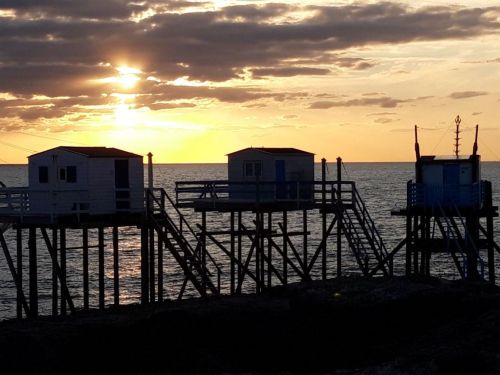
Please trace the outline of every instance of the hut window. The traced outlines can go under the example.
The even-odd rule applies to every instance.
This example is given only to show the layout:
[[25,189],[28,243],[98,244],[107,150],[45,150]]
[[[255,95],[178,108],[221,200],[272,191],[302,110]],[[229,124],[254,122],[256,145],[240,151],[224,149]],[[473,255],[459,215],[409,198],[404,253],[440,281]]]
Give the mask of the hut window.
[[76,166],[68,166],[66,169],[66,181],[69,183],[76,183],[77,181],[77,171]]
[[262,166],[261,161],[245,161],[244,164],[244,173],[245,177],[260,177],[262,174]]
[[39,174],[39,183],[48,183],[48,167],[46,166],[41,166],[38,168]]
[[62,180],[66,180],[66,169],[64,168],[60,168],[59,173],[59,179]]

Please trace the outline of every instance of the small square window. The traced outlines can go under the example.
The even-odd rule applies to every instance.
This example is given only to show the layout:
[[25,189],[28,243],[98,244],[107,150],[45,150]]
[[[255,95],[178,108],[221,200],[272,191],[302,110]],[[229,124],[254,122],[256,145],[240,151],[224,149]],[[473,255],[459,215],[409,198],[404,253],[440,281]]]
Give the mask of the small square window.
[[59,173],[59,179],[62,180],[66,180],[66,169],[64,168],[60,168]]

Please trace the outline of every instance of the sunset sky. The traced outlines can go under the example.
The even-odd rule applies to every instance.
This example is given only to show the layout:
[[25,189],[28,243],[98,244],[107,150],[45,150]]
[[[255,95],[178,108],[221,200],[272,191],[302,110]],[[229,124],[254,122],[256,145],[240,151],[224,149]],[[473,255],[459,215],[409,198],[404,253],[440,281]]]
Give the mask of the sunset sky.
[[462,116],[462,154],[471,153],[475,123],[480,125],[479,150],[484,160],[500,160],[500,1],[409,1],[387,2],[366,1],[274,0],[138,1],[118,0],[0,0],[0,163],[24,163],[28,154],[60,145],[90,145],[116,147],[142,154],[152,151],[156,162],[225,162],[227,152],[250,146],[294,147],[306,150],[331,160],[340,155],[346,161],[414,161],[413,124],[419,125],[422,154],[452,154],[454,116]]

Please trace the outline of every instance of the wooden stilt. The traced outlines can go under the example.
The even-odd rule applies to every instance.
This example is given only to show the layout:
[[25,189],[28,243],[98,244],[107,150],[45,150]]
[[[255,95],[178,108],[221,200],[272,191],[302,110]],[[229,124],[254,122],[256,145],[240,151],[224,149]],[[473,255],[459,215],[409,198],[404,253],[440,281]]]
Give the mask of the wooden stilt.
[[[238,229],[237,234],[238,232],[237,251],[238,266],[237,269],[237,285],[240,285],[242,276],[242,266],[241,268],[242,260],[242,238],[241,234],[242,222],[242,212],[238,210]],[[240,293],[240,289],[236,289],[236,293]]]
[[[67,285],[67,278],[66,255],[66,229],[62,228],[60,230],[60,257],[61,279],[61,284]],[[60,309],[61,315],[66,315],[66,301],[67,297],[65,294],[63,289],[61,289],[61,300]]]
[[[415,247],[413,249],[413,272],[418,275],[419,269],[419,250],[422,250]],[[415,234],[415,238],[419,238],[418,230],[415,230],[418,228],[419,224],[419,218],[420,217],[416,216],[414,218],[414,222],[413,222]]]
[[202,228],[200,240],[201,242],[201,254],[202,276],[202,286],[204,293],[204,295],[206,295],[207,285],[207,275],[206,254],[206,250],[207,252],[206,245],[206,211],[202,211]]
[[268,212],[268,222],[267,226],[269,235],[267,242],[268,243],[267,256],[268,271],[267,276],[268,280],[267,281],[267,286],[270,288],[272,285],[272,255],[272,249],[271,236],[270,238],[272,231],[272,212]]
[[89,248],[88,243],[88,229],[83,227],[82,232],[82,236],[83,258],[83,268],[82,266],[83,272],[83,308],[88,311],[89,308],[89,256],[88,252]]
[[234,294],[235,290],[235,270],[236,266],[235,257],[235,225],[234,220],[235,222],[235,216],[234,211],[231,211],[230,216],[230,233],[231,231],[230,238],[230,295]]
[[24,297],[22,292],[23,282],[23,250],[22,229],[18,228],[16,231],[16,236],[17,254],[16,258],[17,266],[17,289],[16,287],[17,293],[17,306],[16,310],[18,319],[22,319],[23,315],[23,308],[22,301]]
[[308,235],[307,210],[303,210],[303,267],[304,265],[303,270],[305,276],[307,277],[308,275],[307,269],[308,259]]
[[[326,159],[323,158],[322,161],[322,252],[321,250],[322,256],[322,280],[326,280],[326,260],[327,238],[327,226],[326,222],[327,218],[326,207]],[[339,221],[338,219],[337,224],[340,225]]]
[[156,298],[155,281],[156,283],[155,274],[156,270],[155,269],[155,233],[154,228],[150,228],[149,239],[149,287],[150,301],[155,302]]
[[38,285],[37,262],[37,253],[36,232],[36,228],[30,226],[29,231],[29,238],[28,242],[29,250],[29,285],[30,317],[35,319],[38,315]]
[[407,214],[406,219],[406,239],[407,237],[406,246],[406,276],[407,276],[411,275],[412,267],[412,216]]
[[102,226],[98,228],[98,274],[99,296],[99,309],[105,309],[105,269],[104,246],[104,229]]
[[487,221],[487,228],[486,230],[487,234],[487,238],[488,270],[488,277],[490,283],[495,284],[495,270],[494,247],[494,242],[493,221],[493,217],[489,214],[486,219]]
[[113,254],[113,270],[114,292],[114,305],[117,306],[120,304],[120,287],[119,264],[119,240],[118,227],[114,226],[112,229]]
[[260,225],[261,229],[260,244],[260,250],[261,254],[260,261],[260,283],[261,289],[262,291],[265,287],[265,251],[264,247],[265,241],[265,235],[264,230],[265,232],[264,217],[264,212],[260,213]]
[[52,228],[52,247],[53,251],[52,264],[52,315],[57,317],[58,313],[58,281],[56,269],[57,269],[58,255],[58,232],[57,228]]
[[342,214],[343,216],[342,207],[342,183],[341,185],[342,177],[342,160],[339,156],[337,159],[337,198],[340,204],[338,212],[340,216],[338,219],[337,224],[336,238],[337,252],[336,262],[337,264],[337,277],[342,277],[342,231],[340,223],[342,222]]
[[[161,237],[159,234],[157,243],[158,253],[157,263],[158,285],[158,302],[162,302],[164,298],[164,293],[163,278],[164,274],[163,267],[164,266],[163,259],[163,240],[162,242]],[[162,226],[162,231],[164,230]]]
[[260,230],[261,232],[260,214],[258,211],[255,216],[256,233],[255,244],[256,242],[255,251],[255,274],[257,279],[256,280],[256,293],[260,293],[261,291],[260,274],[260,258],[261,248],[260,243],[261,245],[260,239],[261,235]]
[[283,275],[284,285],[288,284],[288,250],[287,231],[288,226],[287,213],[286,211],[283,211]]
[[149,259],[148,261],[149,256],[148,245],[149,244],[148,237],[149,232],[147,227],[143,226],[141,229],[141,303],[145,304],[149,303]]

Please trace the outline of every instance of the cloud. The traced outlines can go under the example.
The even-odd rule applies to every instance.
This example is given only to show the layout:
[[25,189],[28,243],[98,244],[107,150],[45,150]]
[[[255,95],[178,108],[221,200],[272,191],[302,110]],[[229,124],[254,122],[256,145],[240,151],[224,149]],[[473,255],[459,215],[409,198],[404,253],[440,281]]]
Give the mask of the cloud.
[[289,77],[301,75],[327,75],[331,72],[329,69],[306,67],[285,67],[283,68],[265,68],[253,69],[251,70],[253,78],[258,78],[271,76],[280,77]]
[[385,124],[397,121],[400,121],[398,120],[397,120],[389,118],[385,118],[381,117],[382,118],[376,118],[374,121],[375,123],[380,124]]
[[396,99],[388,97],[377,97],[379,98],[365,97],[367,98],[344,100],[346,101],[317,101],[310,104],[309,109],[328,109],[334,107],[342,107],[365,106],[379,106],[383,108],[392,108],[396,107],[401,103],[408,101],[406,100]]
[[[40,118],[58,118],[64,111],[81,116],[79,107],[56,98],[91,98],[97,107],[110,104],[109,94],[131,91],[137,95],[137,106],[148,106],[159,110],[171,108],[176,101],[186,102],[192,99],[216,100],[228,103],[243,103],[264,99],[279,101],[308,97],[306,93],[277,92],[249,87],[248,71],[255,77],[291,77],[299,75],[323,75],[345,70],[362,70],[371,68],[376,62],[353,55],[353,49],[380,45],[410,43],[416,41],[438,41],[470,38],[497,33],[500,29],[499,8],[489,7],[468,9],[452,6],[414,8],[408,5],[385,2],[369,4],[357,3],[345,5],[305,6],[274,3],[237,5],[217,8],[195,1],[166,1],[92,0],[83,2],[62,0],[0,0],[0,10],[12,11],[16,16],[0,16],[0,74],[1,90],[23,100],[31,100],[35,95],[54,98],[49,104],[25,107],[21,104],[0,107],[0,117],[17,117],[29,120]],[[116,67],[121,64],[139,68],[143,73],[142,77],[155,76],[159,81],[141,81],[132,89],[128,90],[97,80],[116,75]],[[320,101],[312,103],[310,108],[329,108],[339,106],[377,106],[394,108],[403,101],[387,97],[370,96],[362,99]],[[205,87],[183,87],[166,84],[181,77],[205,83]],[[230,81],[231,87],[220,87],[222,83]],[[92,110],[110,111],[109,107]]]
[[455,99],[462,99],[475,97],[479,96],[483,96],[488,94],[488,92],[482,91],[463,91],[459,92],[454,92],[449,95],[450,98]]
[[482,114],[482,112],[474,112],[470,115],[475,116]]
[[[241,77],[245,68],[266,69],[278,66],[288,68],[293,60],[310,60],[312,64],[331,63],[344,68],[365,69],[371,66],[372,62],[339,54],[351,48],[373,45],[406,43],[414,41],[466,38],[498,32],[500,23],[495,17],[499,14],[496,8],[461,9],[456,7],[422,8],[414,9],[400,4],[382,3],[376,4],[333,6],[307,6],[302,9],[314,15],[287,22],[277,23],[267,22],[278,16],[283,17],[297,10],[297,6],[282,4],[244,5],[212,11],[197,11],[182,13],[166,12],[157,2],[103,1],[92,0],[92,4],[73,1],[2,1],[2,9],[13,9],[17,12],[43,12],[41,18],[10,18],[0,23],[1,61],[5,63],[30,65],[36,62],[45,66],[64,63],[96,66],[100,62],[115,62],[122,59],[133,65],[140,65],[145,72],[163,79],[174,79],[185,75],[197,80],[223,81]],[[125,17],[148,10],[158,13],[135,22]],[[174,6],[176,2],[169,1],[164,4]],[[325,69],[316,65],[308,68]]]
[[366,115],[368,116],[393,116],[398,114],[395,112],[373,112],[375,113],[370,113]]

